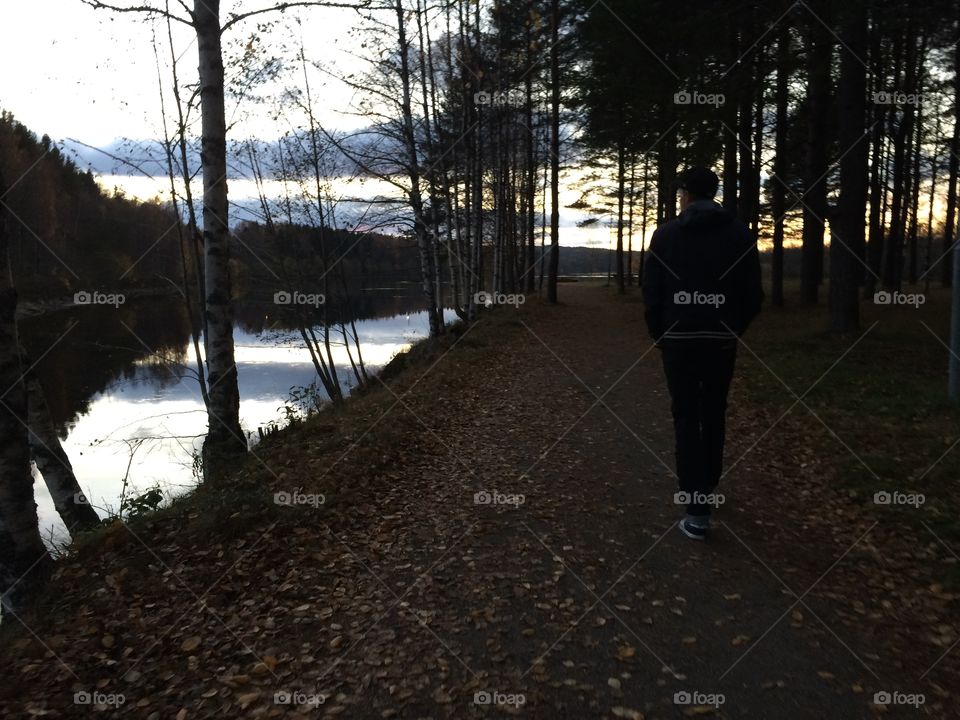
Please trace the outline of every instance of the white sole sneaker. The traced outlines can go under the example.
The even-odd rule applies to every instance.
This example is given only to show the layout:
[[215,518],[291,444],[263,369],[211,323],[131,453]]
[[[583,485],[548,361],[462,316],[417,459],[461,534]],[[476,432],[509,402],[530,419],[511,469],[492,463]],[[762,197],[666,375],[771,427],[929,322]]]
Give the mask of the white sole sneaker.
[[705,540],[707,529],[704,527],[695,526],[690,523],[688,523],[686,518],[684,518],[679,521],[678,526],[682,533],[689,538],[694,540],[701,541]]

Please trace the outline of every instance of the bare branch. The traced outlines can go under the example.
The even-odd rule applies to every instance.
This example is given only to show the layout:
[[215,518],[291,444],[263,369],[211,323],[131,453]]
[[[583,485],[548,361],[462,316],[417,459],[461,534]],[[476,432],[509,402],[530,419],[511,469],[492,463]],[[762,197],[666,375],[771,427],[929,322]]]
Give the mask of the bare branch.
[[100,153],[119,163],[130,167],[151,180],[155,180],[156,178],[137,164],[129,160],[109,152],[101,148],[94,146],[73,138],[66,138],[67,142],[75,144]]
[[[81,0],[81,2],[95,9],[105,9],[120,13],[137,12],[166,18],[188,26],[193,28],[193,16],[187,7],[190,18],[189,20],[185,19],[166,10],[148,5],[121,6],[95,0]],[[186,7],[181,1],[181,6]]]
[[276,11],[284,11],[290,8],[299,7],[318,7],[341,8],[360,10],[369,9],[371,0],[359,0],[355,2],[339,2],[327,0],[304,0],[291,2],[282,2],[269,7],[259,9],[237,14],[231,13],[221,28],[222,33],[237,23],[254,16]]
[[393,179],[390,175],[372,169],[367,163],[362,160],[360,155],[349,151],[322,126],[318,126],[318,130],[326,137],[328,141],[342,153],[346,157],[358,167],[370,175],[390,184],[405,193],[408,192],[407,188]]

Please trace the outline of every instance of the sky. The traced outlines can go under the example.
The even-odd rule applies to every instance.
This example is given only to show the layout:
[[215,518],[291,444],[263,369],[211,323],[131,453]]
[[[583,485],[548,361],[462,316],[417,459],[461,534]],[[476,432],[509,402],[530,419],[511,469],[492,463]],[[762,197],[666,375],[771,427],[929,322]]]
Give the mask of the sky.
[[[164,82],[170,86],[166,23],[91,7],[78,0],[6,0],[0,29],[0,67],[7,69],[0,77],[0,105],[38,135],[48,134],[56,142],[70,140],[96,147],[116,149],[116,141],[125,137],[138,140],[162,138],[163,130],[154,44],[155,37],[164,66]],[[353,11],[330,8],[292,9],[280,16],[285,27],[267,38],[267,45],[284,40],[299,43],[296,33],[302,31],[308,59],[336,65],[339,72],[362,69],[362,62],[350,57],[358,42],[351,34],[357,15]],[[362,121],[342,111],[350,107],[355,91],[327,75],[319,73],[310,80],[316,97],[320,98],[317,120],[328,128],[353,129]],[[104,157],[94,167],[105,189],[121,188],[132,197],[148,199],[167,192],[167,180],[151,181]],[[604,223],[585,229],[575,227],[584,214],[561,207],[561,244],[609,247],[613,241],[612,230]],[[236,113],[236,104],[227,103],[228,121],[237,120],[232,137],[276,138],[283,132],[262,108],[253,118]],[[196,74],[196,45],[191,29],[174,25],[174,43],[182,85]],[[231,198],[246,207],[256,207],[254,183],[231,181]],[[225,0],[220,14],[265,7],[271,0]],[[234,27],[223,41],[243,42],[256,27],[255,19]],[[579,192],[566,186],[561,193],[561,206],[577,201]],[[138,4],[130,0],[111,0],[116,4]],[[292,22],[295,16],[303,22],[300,30]],[[168,115],[173,100],[167,95]],[[87,161],[78,159],[78,164],[85,168]],[[163,0],[152,0],[159,8]]]
[[[136,88],[146,69],[138,56],[146,54],[126,52],[133,49],[137,38],[130,35],[125,39],[116,31],[116,22],[75,0],[33,0],[29,2],[8,3],[4,9],[4,21],[0,27],[0,62],[5,69],[0,84],[0,104],[35,132],[57,138],[76,136],[92,144],[106,144],[116,135],[149,133],[143,105],[131,114],[129,102],[140,104],[144,98],[117,97],[112,87]],[[125,62],[115,62],[122,52]]]
[[[0,105],[38,134],[48,134],[55,139],[74,138],[95,146],[104,146],[118,138],[147,138],[160,136],[162,131],[157,72],[153,47],[153,28],[165,34],[166,24],[92,8],[77,0],[31,0],[5,3],[0,31],[0,63],[6,69],[0,81]],[[338,49],[347,41],[353,15],[344,10],[319,8],[297,11],[303,20],[305,38],[323,38],[322,42],[308,42],[308,56],[316,60],[345,62],[346,55]],[[189,29],[175,26],[175,49],[182,58],[179,68],[184,80],[196,75],[196,44]],[[341,126],[347,119],[334,109],[346,107],[352,94],[346,87],[329,85],[323,89],[327,101],[320,121]],[[223,15],[231,11],[264,7],[264,2],[228,2],[223,3]],[[253,19],[232,29],[231,38],[243,37],[256,26]],[[164,59],[169,52],[164,35],[157,38]],[[284,14],[289,19],[295,10]]]

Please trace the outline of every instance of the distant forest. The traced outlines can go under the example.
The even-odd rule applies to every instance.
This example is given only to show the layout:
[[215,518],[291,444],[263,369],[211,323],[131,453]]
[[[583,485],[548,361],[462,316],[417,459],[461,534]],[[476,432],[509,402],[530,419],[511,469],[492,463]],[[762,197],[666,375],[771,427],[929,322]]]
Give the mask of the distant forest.
[[[192,252],[181,253],[181,244],[189,242],[187,224],[179,220],[167,201],[138,201],[119,192],[105,193],[89,170],[83,171],[45,135],[39,137],[5,110],[0,116],[0,170],[10,186],[4,201],[9,207],[10,259],[16,287],[21,298],[66,296],[98,282],[112,290],[123,288],[170,288],[182,283],[184,271],[190,280],[196,276]],[[256,298],[279,287],[282,271],[298,287],[309,288],[323,274],[315,228],[307,226],[283,226],[279,235],[271,235],[261,223],[244,222],[235,230],[232,255],[236,273],[234,287],[237,296]],[[338,259],[336,277],[349,278],[350,287],[359,289],[420,280],[420,269],[415,238],[326,228],[328,263]],[[558,268],[561,275],[605,274],[615,269],[611,249],[578,247],[565,249]],[[639,268],[641,252],[633,251],[633,268]],[[538,266],[541,250],[537,247]]]
[[83,172],[45,135],[40,139],[6,111],[0,115],[0,170],[8,187],[3,201],[10,216],[7,221],[10,261],[15,284],[21,297],[54,296],[87,288],[84,283],[101,279],[113,289],[119,280],[129,286],[153,283],[163,277],[180,278],[180,259],[177,250],[177,232],[180,224],[168,206],[151,202],[142,202],[103,192],[89,171]]

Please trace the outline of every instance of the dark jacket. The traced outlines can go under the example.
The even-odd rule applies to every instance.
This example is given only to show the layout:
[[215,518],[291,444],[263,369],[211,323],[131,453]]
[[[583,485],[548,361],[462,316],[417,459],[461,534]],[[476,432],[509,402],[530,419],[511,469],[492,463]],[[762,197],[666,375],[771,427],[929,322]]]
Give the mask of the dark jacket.
[[730,342],[743,333],[759,311],[764,297],[757,245],[745,224],[712,200],[692,202],[677,218],[658,227],[652,238],[643,276],[643,291],[646,321],[650,335],[659,344],[697,340]]

